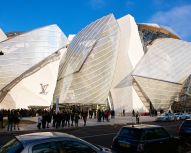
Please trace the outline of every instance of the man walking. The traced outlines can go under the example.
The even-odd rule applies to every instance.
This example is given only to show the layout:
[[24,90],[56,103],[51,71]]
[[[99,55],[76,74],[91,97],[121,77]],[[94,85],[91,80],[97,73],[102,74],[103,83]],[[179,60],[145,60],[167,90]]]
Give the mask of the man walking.
[[139,124],[139,112],[137,110],[136,117],[136,123]]

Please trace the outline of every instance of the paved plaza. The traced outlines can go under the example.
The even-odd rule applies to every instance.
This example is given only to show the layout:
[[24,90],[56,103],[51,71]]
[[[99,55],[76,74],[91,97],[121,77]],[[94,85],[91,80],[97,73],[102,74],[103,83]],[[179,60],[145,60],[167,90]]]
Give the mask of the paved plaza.
[[[87,125],[85,126],[93,126],[108,125],[125,124],[136,123],[136,118],[131,116],[114,116],[116,117],[112,119],[111,118],[109,122],[107,121],[97,122],[97,119],[92,118],[92,119],[87,118]],[[35,123],[29,124],[20,124],[20,131],[38,130],[37,129],[37,117],[26,117],[21,119],[25,121],[31,121]],[[140,123],[150,122],[155,121],[156,117],[145,116],[141,116],[140,119]],[[84,124],[82,119],[79,120],[79,126],[77,127],[83,127]],[[0,129],[0,132],[5,132],[7,131],[7,127],[3,128],[5,129]],[[54,127],[52,127],[52,122],[49,128],[50,129],[54,129]],[[71,126],[69,127],[64,127],[65,128],[75,128]],[[63,129],[63,127],[60,127],[59,129]],[[16,129],[15,131],[17,131]]]

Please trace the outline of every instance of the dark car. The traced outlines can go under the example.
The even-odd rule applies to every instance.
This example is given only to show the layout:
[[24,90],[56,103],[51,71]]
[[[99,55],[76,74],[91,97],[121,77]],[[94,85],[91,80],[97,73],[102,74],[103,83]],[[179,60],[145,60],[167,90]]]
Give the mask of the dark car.
[[183,122],[180,127],[179,132],[180,139],[181,138],[187,138],[191,139],[191,119],[188,119],[184,121]]
[[39,133],[34,133],[17,136],[6,144],[0,148],[0,153],[110,153],[110,149],[99,147],[101,146],[96,146],[74,136],[68,134],[56,132],[43,132]]
[[179,135],[181,142],[180,140],[181,144],[181,148],[182,152],[184,152],[191,151],[191,119],[186,119],[188,120],[183,121],[179,129]]
[[178,140],[178,139],[171,137],[168,133],[164,128],[160,126],[152,125],[141,124],[139,125],[133,125],[125,126],[120,129],[118,133],[113,139],[112,145],[111,148],[118,153],[145,153],[173,153],[177,152]]

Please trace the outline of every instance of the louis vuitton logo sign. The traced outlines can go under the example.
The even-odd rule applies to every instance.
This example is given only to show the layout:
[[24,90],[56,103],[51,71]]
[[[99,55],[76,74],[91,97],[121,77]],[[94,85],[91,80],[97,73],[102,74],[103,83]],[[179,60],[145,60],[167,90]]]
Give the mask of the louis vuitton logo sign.
[[48,92],[46,92],[48,85],[49,84],[40,84],[41,86],[41,90],[43,90],[39,93],[42,94],[46,95]]

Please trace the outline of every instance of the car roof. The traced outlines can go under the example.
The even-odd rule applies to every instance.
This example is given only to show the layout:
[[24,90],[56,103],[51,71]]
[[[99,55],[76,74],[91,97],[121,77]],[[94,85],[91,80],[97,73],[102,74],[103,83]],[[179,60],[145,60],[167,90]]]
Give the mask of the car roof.
[[191,119],[187,119],[184,121],[191,121]]
[[39,141],[55,140],[58,140],[66,138],[67,139],[73,139],[71,138],[80,139],[76,137],[75,136],[64,133],[58,132],[39,132],[37,133],[32,133],[16,136],[16,138],[24,145],[25,145]]
[[155,128],[161,128],[161,126],[157,125],[141,124],[134,124],[136,125],[131,125],[123,126],[123,128],[133,128],[142,129]]

